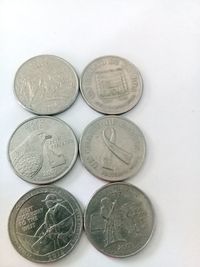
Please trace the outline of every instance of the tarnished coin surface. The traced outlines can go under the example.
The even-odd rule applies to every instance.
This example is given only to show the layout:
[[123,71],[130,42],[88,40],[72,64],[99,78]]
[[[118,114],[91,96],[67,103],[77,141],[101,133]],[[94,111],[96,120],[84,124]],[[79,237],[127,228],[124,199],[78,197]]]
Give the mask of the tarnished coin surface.
[[82,213],[81,209],[76,199],[67,191],[58,187],[49,187],[42,187],[31,190],[20,198],[12,210],[10,215],[8,228],[11,241],[16,250],[24,257],[33,262],[49,262],[56,261],[70,253],[73,250],[80,238],[83,226]]
[[85,218],[84,222],[85,226],[85,230],[88,238],[95,247],[101,252],[109,256],[118,257],[127,257],[135,254],[144,248],[151,238],[154,226],[154,212],[150,201],[144,193],[137,188],[130,184],[122,183],[113,183],[105,186],[98,190],[95,195],[91,199],[85,212]]
[[111,182],[124,180],[133,176],[138,172],[141,167],[145,157],[145,139],[140,129],[131,121],[121,117],[115,116],[106,116],[97,119],[90,123],[85,129],[82,135],[79,148],[81,160],[86,168],[95,176]]
[[16,174],[21,178],[29,182],[37,184],[47,184],[55,181],[67,174],[74,164],[76,160],[78,151],[78,146],[76,138],[71,128],[63,121],[59,119],[46,116],[42,116],[38,117],[34,117],[24,122],[15,130],[10,139],[8,146],[8,154],[9,160]]
[[141,97],[143,88],[142,79],[137,67],[125,59],[115,56],[105,56],[96,59],[89,64],[84,70],[81,78],[81,82],[80,86],[83,97],[87,103],[89,105],[94,109],[99,112],[106,114],[120,114],[128,111],[134,107],[137,104]]
[[14,87],[14,91],[17,98],[22,105],[24,107],[31,112],[40,115],[50,115],[59,113],[65,110],[70,107],[75,100],[77,96],[79,88],[79,83],[77,75],[74,69],[71,64],[64,60],[56,56],[50,55],[41,55],[32,58],[25,62],[18,70],[15,77]]

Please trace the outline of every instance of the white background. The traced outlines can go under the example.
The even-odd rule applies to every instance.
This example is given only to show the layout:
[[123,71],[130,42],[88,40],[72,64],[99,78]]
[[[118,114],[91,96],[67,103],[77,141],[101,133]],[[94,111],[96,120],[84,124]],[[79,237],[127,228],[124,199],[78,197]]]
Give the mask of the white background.
[[[138,67],[144,80],[144,92],[140,102],[133,110],[123,115],[136,123],[141,129],[146,137],[147,147],[147,153],[146,160],[140,172],[128,181],[143,190],[150,198],[155,208],[157,221],[156,230],[150,243],[143,251],[132,257],[125,259],[112,259],[98,252],[88,241],[84,232],[79,244],[73,252],[66,257],[50,266],[59,266],[86,267],[90,266],[101,267],[135,266],[140,267],[199,267],[200,258],[200,133],[200,0],[46,0],[0,0],[0,187],[0,267],[19,267],[42,266],[25,259],[16,252],[10,242],[7,231],[7,223],[9,214],[13,206],[22,195],[34,187],[17,177],[12,170],[7,159],[7,146],[10,135],[20,123],[32,116],[29,112],[20,107],[13,95],[13,81],[16,70],[22,63],[31,57],[41,54],[52,54],[62,57],[71,63],[80,75],[83,69],[89,62],[97,57],[105,55],[117,55],[128,59]],[[55,183],[71,192],[81,203],[84,208],[95,191],[106,183],[99,180],[86,171],[78,159],[73,169],[67,176]],[[87,106],[80,94],[74,104],[69,110],[57,116],[69,124],[74,130],[79,138],[85,126],[92,120],[101,115]]]

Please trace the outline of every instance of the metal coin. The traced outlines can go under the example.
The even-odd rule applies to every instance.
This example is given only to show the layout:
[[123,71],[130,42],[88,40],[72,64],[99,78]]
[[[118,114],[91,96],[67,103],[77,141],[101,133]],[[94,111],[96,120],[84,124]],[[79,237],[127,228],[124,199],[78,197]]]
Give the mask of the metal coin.
[[89,106],[90,106],[97,111],[106,114],[120,114],[128,111],[134,107],[137,104],[141,97],[143,88],[142,79],[137,67],[125,59],[115,56],[105,56],[96,59],[87,66],[83,72],[81,79],[81,84],[80,86],[83,97]]
[[62,112],[71,106],[75,100],[77,96],[79,88],[79,83],[77,75],[74,69],[71,64],[64,60],[56,56],[50,55],[41,55],[32,58],[25,62],[19,69],[16,74],[15,78],[14,87],[14,91],[17,98],[22,105],[31,112],[40,115],[49,115],[56,114]]
[[145,157],[145,139],[140,129],[131,121],[121,117],[115,116],[105,116],[97,119],[90,123],[85,129],[82,135],[79,148],[81,160],[86,168],[90,172],[95,176],[111,182],[120,181],[133,176],[138,172],[142,165]]
[[82,211],[76,199],[67,191],[58,187],[52,187],[42,187],[34,189],[22,196],[15,205],[10,215],[8,228],[11,241],[16,250],[24,257],[33,262],[49,262],[56,261],[70,253],[75,247],[81,236],[83,223],[82,218]]
[[9,160],[16,174],[21,178],[31,183],[40,184],[45,184],[53,182],[59,179],[69,172],[76,160],[78,151],[78,146],[76,138],[71,128],[63,121],[59,119],[45,116],[38,117],[35,117],[28,120],[19,125],[12,135],[9,142],[8,151]]
[[154,226],[154,212],[150,201],[144,193],[137,188],[130,184],[122,183],[115,183],[109,184],[97,191],[90,201],[86,210],[84,221],[86,234],[91,243],[101,252],[109,256],[116,257],[127,257],[135,254],[144,248],[151,238]]

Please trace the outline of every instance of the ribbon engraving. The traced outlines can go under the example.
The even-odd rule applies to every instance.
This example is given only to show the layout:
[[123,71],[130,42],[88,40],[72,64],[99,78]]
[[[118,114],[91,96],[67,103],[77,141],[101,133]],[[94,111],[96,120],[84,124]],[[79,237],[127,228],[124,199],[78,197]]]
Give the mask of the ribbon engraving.
[[106,153],[106,154],[103,159],[103,167],[109,169],[113,169],[113,156],[117,157],[120,160],[127,165],[129,165],[131,162],[133,155],[117,145],[116,142],[116,130],[112,127],[107,127],[107,128],[103,130],[102,135],[105,146],[109,149],[108,150]]

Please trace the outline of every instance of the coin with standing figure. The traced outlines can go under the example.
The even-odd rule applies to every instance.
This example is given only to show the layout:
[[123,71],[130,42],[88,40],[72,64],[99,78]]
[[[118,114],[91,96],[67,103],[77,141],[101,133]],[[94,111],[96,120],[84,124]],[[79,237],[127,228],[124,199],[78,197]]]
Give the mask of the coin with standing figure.
[[31,183],[40,184],[47,184],[58,180],[70,171],[76,160],[78,151],[78,144],[75,135],[70,127],[63,121],[57,118],[45,116],[38,117],[34,117],[20,124],[11,136],[8,147],[8,154],[9,160],[16,174],[21,178]]
[[32,58],[25,62],[18,70],[15,77],[14,86],[14,92],[18,100],[22,105],[24,107],[31,112],[40,115],[49,115],[56,114],[62,112],[71,106],[75,100],[78,94],[79,86],[79,82],[78,77],[72,65],[63,59],[56,56],[50,55],[41,55]]
[[142,79],[137,67],[127,60],[120,57],[114,56],[104,56],[94,60],[87,66],[83,72],[81,79],[80,87],[82,95],[86,102],[90,106],[97,111],[106,114],[120,114],[128,111],[134,107],[139,101],[142,95],[143,87]]
[[138,172],[142,165],[145,157],[145,139],[140,129],[131,121],[122,117],[109,115],[111,116],[100,117],[89,124],[85,129],[82,135],[79,146],[80,156],[83,164],[87,169],[90,172],[97,177],[111,182],[120,181],[133,176]]
[[9,234],[12,243],[16,250],[24,257],[31,261],[40,263],[57,261],[71,252],[79,241],[81,234],[83,225],[82,212],[78,202],[69,192],[61,188],[48,186],[33,189],[20,198],[13,208],[10,215],[8,224]]
[[135,254],[144,248],[151,238],[154,227],[154,213],[151,202],[143,192],[133,185],[125,183],[112,183],[100,188],[91,199],[85,212],[84,218],[84,222],[86,234],[90,242],[101,252],[109,256],[116,257],[127,257]]

